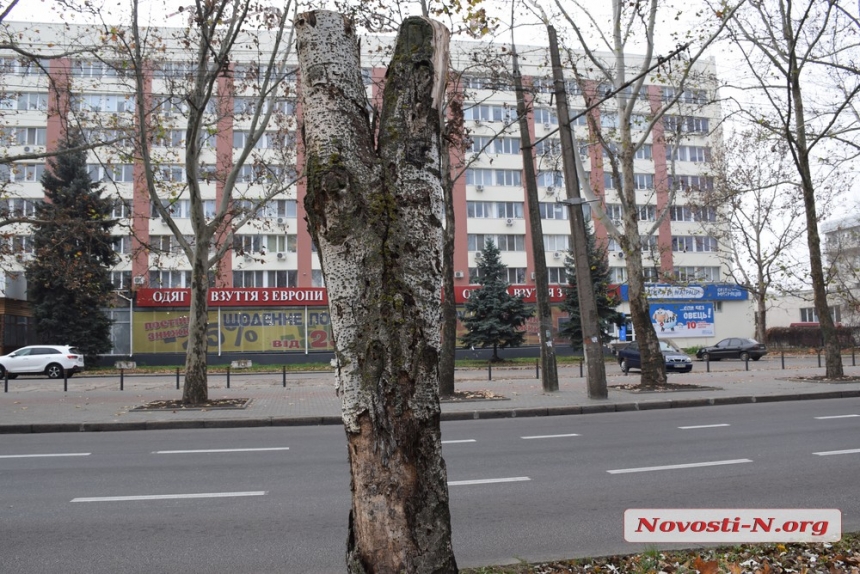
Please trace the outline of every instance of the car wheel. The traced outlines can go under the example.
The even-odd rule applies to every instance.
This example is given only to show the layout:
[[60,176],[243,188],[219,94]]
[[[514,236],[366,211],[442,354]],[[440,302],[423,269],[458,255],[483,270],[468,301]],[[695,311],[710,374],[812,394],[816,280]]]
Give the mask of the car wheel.
[[750,358],[750,354],[747,352],[741,352],[739,356],[740,360],[747,362]]
[[710,360],[710,354],[708,353],[703,353],[702,356],[702,360],[706,362],[709,362]]
[[629,367],[626,359],[622,359],[620,363],[620,365],[622,372],[626,375],[627,375],[629,371]]
[[47,366],[45,372],[49,379],[57,379],[63,377],[63,370],[62,366],[56,363],[52,363]]

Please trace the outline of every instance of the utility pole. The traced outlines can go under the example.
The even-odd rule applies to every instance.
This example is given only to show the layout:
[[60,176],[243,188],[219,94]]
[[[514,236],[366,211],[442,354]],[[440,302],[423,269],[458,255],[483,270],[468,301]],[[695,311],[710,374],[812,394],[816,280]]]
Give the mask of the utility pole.
[[542,387],[545,392],[559,391],[556,353],[552,338],[553,326],[551,310],[549,302],[549,293],[545,251],[539,205],[534,154],[530,135],[521,75],[518,63],[518,57],[516,49],[512,41],[512,61],[520,134],[520,145],[523,167],[524,187],[527,201],[529,222],[531,230],[532,256],[535,272],[535,284],[539,330]]
[[563,172],[567,199],[560,201],[568,206],[574,257],[584,354],[586,366],[587,388],[588,397],[592,399],[604,399],[608,398],[603,346],[600,339],[599,324],[596,301],[593,289],[588,255],[586,230],[582,207],[586,202],[581,196],[574,155],[577,151],[574,146],[564,79],[561,64],[556,33],[553,26],[548,25],[549,47],[553,72],[554,86],[562,152]]

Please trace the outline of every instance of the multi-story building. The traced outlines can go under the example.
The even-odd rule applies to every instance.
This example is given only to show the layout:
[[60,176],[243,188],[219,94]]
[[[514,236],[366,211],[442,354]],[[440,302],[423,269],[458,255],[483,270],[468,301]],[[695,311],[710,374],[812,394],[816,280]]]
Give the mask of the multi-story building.
[[[123,257],[112,273],[122,304],[114,309],[117,354],[181,352],[190,269],[167,222],[163,221],[150,200],[141,164],[127,136],[134,135],[134,94],[124,65],[105,54],[46,60],[39,65],[0,53],[0,77],[3,149],[8,156],[54,149],[65,125],[80,126],[88,137],[114,143],[91,151],[91,175],[118,199],[114,216],[125,223],[116,229],[116,249]],[[304,218],[304,181],[292,175],[301,173],[301,144],[294,138],[299,110],[294,85],[287,81],[266,104],[277,108],[272,131],[261,138],[242,171],[234,202],[255,207],[256,217],[240,229],[218,272],[212,274],[213,349],[228,352],[330,349],[323,276]],[[702,208],[696,197],[713,187],[706,168],[720,110],[713,97],[716,84],[706,62],[701,71],[706,83],[682,94],[677,110],[663,117],[635,157],[635,183],[645,265],[657,330],[685,345],[705,344],[725,335],[751,335],[752,327],[746,292],[721,282],[727,275],[716,239],[707,235],[705,225],[721,219],[718,210]],[[514,91],[504,73],[467,73],[458,78],[463,103],[467,149],[452,151],[456,237],[454,263],[458,301],[462,302],[475,285],[477,258],[488,238],[499,246],[513,288],[533,299],[535,265],[529,246],[533,232],[527,214]],[[541,224],[552,299],[559,301],[567,281],[564,258],[571,245],[568,209],[557,201],[566,195],[559,160],[558,120],[552,103],[544,50],[532,49],[522,63],[528,93],[530,137],[536,144]],[[194,71],[180,42],[165,40],[166,48],[146,71],[144,99],[159,108],[161,126],[149,147],[158,160],[157,178],[164,201],[181,233],[190,233],[183,155],[187,106],[175,88]],[[237,161],[248,135],[254,110],[253,89],[257,53],[236,48],[230,76],[221,81],[199,168],[205,208],[213,213],[224,188],[217,175]],[[621,209],[610,170],[582,112],[582,89],[600,94],[608,89],[598,82],[568,82],[576,135],[589,182],[615,225],[620,225]],[[28,214],[43,196],[39,182],[45,160],[25,160],[0,167],[8,210]],[[30,247],[27,226],[15,224],[4,261],[6,301],[24,298],[20,269]],[[601,222],[594,221],[595,236],[606,247],[613,278],[625,300],[627,272],[622,253]],[[637,121],[643,123],[675,93],[669,86],[647,85],[637,104]],[[371,102],[385,71],[374,41],[363,43],[364,76]],[[28,34],[34,50],[63,44],[63,39],[87,31],[61,25],[40,25],[38,34]],[[466,70],[474,44],[452,44],[453,69]],[[27,333],[25,311],[6,314],[7,333]],[[619,120],[607,107],[589,112],[608,134]],[[259,209],[255,202],[269,194],[272,199]],[[6,347],[24,343],[20,338],[3,342]],[[669,132],[683,135],[668,146]],[[618,334],[628,339],[634,336],[629,329]],[[565,320],[557,309],[556,321]]]

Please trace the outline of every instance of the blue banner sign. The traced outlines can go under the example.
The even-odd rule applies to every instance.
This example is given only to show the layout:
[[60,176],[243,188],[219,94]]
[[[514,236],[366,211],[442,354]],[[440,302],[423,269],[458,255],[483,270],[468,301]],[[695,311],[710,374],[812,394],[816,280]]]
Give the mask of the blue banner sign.
[[[731,284],[680,285],[660,284],[648,284],[645,288],[649,300],[728,301],[748,300],[749,296],[747,291],[739,286]],[[623,283],[620,287],[621,300],[629,301],[628,285]]]

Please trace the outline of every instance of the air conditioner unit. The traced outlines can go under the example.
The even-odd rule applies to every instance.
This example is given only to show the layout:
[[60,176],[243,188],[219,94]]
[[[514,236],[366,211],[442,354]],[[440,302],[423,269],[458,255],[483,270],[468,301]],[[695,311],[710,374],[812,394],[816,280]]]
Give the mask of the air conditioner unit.
[[551,124],[549,123],[544,123],[543,126],[545,130],[550,130],[551,128]]
[[282,260],[286,258],[286,254],[283,252],[277,252],[277,259]]
[[507,218],[506,221],[506,225],[509,226],[513,226],[514,222],[513,218]]
[[133,284],[139,286],[141,286],[145,284],[145,277],[143,276],[135,276],[133,279]]
[[284,217],[278,217],[277,220],[277,224],[283,226],[285,226],[287,222],[286,218]]
[[619,219],[618,219],[611,220],[615,226],[621,226],[623,223],[623,221]]
[[531,278],[533,281],[536,277],[536,274],[533,270],[533,272],[531,272]]
[[482,185],[476,185],[475,188],[477,192],[483,192],[484,190],[484,186]]
[[457,278],[464,278],[464,272],[462,271],[455,271],[454,273],[454,277]]
[[252,261],[253,259],[251,255],[247,254],[245,255],[244,256],[244,260],[248,262]]
[[620,251],[616,253],[616,257],[619,258],[624,258],[624,253],[621,251]]
[[562,257],[562,252],[560,252],[556,251],[555,253],[554,251],[553,258],[556,259],[561,259]]
[[166,226],[168,226],[168,223],[166,219],[164,218],[160,218],[160,221],[161,225]]
[[23,148],[24,152],[29,152],[31,151],[31,147],[29,146],[27,146]]
[[553,187],[547,187],[546,190],[546,194],[549,196],[554,196],[556,192],[555,188]]

